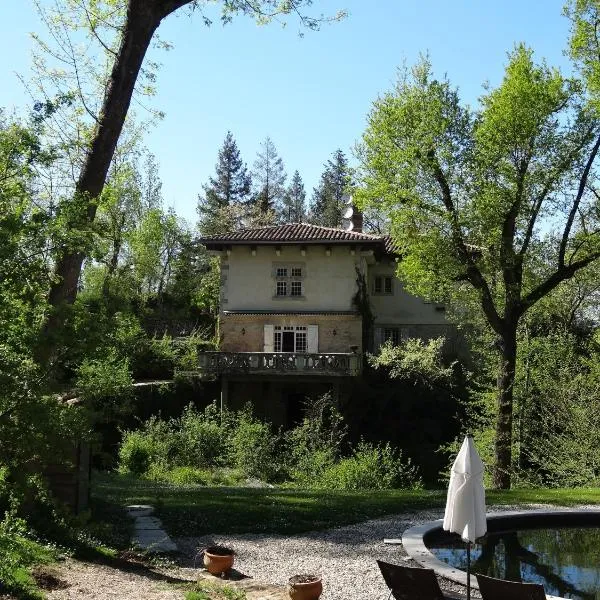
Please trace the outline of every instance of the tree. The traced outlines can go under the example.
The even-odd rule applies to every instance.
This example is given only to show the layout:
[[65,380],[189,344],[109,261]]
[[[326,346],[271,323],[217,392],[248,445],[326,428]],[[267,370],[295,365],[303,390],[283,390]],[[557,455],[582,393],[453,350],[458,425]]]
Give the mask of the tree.
[[348,190],[351,178],[347,160],[342,150],[338,149],[333,154],[332,158],[327,162],[318,187],[314,189],[311,208],[312,216],[311,221],[316,224],[329,227],[341,227],[344,205],[344,197]]
[[265,214],[272,210],[276,212],[281,212],[281,205],[285,192],[285,182],[286,176],[282,160],[278,155],[277,151],[271,139],[267,136],[261,145],[262,150],[258,152],[254,166],[253,177],[258,186],[258,189],[252,202],[255,206],[259,208],[261,213]]
[[283,198],[282,207],[280,218],[281,222],[294,223],[302,222],[305,218],[306,210],[305,205],[306,193],[302,179],[298,171],[296,170]]
[[227,132],[223,145],[218,154],[218,161],[216,165],[216,178],[211,177],[208,184],[204,186],[204,196],[199,196],[198,211],[200,219],[200,232],[204,235],[209,235],[220,232],[219,209],[229,206],[234,203],[240,204],[246,201],[251,189],[251,177],[241,159],[239,150],[231,132]]
[[[69,212],[65,225],[69,229],[85,228],[95,220],[97,201],[104,186],[111,161],[120,136],[146,53],[161,21],[186,5],[201,10],[200,4],[193,0],[109,0],[108,3],[98,2],[83,3],[81,20],[86,22],[89,30],[94,37],[98,37],[98,30],[105,22],[103,14],[117,14],[120,20],[117,28],[111,27],[111,31],[117,32],[114,47],[107,47],[108,54],[114,57],[98,112],[93,115],[93,123],[89,136],[84,137],[85,153],[75,184]],[[53,309],[48,316],[38,349],[38,357],[46,362],[51,358],[56,332],[62,327],[65,317],[62,306],[74,303],[83,261],[86,255],[86,248],[78,244],[66,244],[56,253],[53,283],[49,293],[49,303]],[[323,19],[311,17],[303,13],[303,9],[311,4],[311,0],[228,0],[221,3],[221,21],[226,24],[239,14],[252,16],[262,23],[291,14],[298,16],[301,24],[310,29],[317,29]],[[204,15],[204,22],[210,24],[210,19]]]
[[447,80],[434,80],[427,60],[399,78],[396,88],[374,104],[360,150],[363,188],[355,195],[363,207],[378,206],[390,217],[392,234],[403,258],[398,270],[412,292],[432,299],[474,302],[494,336],[499,359],[497,371],[497,408],[494,449],[494,484],[500,488],[510,488],[512,457],[513,397],[517,351],[517,329],[525,312],[563,283],[600,257],[597,198],[593,192],[594,180],[593,164],[600,145],[600,128],[578,81],[564,78],[558,70],[534,63],[532,51],[520,45],[511,54],[500,87],[486,91],[475,114],[462,104]]

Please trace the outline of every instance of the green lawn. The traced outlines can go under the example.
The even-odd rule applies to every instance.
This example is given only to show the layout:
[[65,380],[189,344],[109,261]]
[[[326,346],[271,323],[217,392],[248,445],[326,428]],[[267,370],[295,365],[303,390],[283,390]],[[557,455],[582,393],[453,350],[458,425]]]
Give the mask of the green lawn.
[[[151,504],[156,506],[168,532],[174,536],[255,532],[291,534],[349,524],[396,513],[445,506],[446,490],[397,490],[354,492],[268,488],[261,489],[190,486],[177,486],[151,482],[114,474],[95,473],[93,488],[96,497],[117,505],[138,504]],[[543,503],[559,505],[600,504],[600,489],[519,489],[506,492],[487,491],[487,504],[510,504]]]

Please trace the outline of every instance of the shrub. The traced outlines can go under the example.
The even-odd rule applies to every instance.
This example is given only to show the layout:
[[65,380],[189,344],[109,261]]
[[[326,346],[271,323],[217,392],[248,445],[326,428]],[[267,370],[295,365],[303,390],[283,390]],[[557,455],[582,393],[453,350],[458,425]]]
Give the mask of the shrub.
[[248,477],[255,477],[267,481],[273,481],[279,479],[282,474],[282,468],[276,453],[279,440],[279,436],[273,433],[270,424],[254,419],[247,409],[246,410],[239,413],[233,434],[231,438],[231,450],[232,464]]
[[393,449],[389,444],[381,445],[376,445],[360,442],[350,457],[342,459],[338,462],[328,467],[317,481],[315,486],[329,489],[350,490],[386,489],[399,488],[417,488],[422,486],[416,467],[411,464],[410,459],[403,463],[401,452]]
[[300,486],[309,487],[315,478],[320,478],[323,472],[335,463],[340,454],[340,449],[347,432],[347,427],[343,424],[343,420],[334,403],[330,394],[307,400],[305,417],[300,425],[290,431],[286,435],[288,470],[293,480]]
[[139,475],[146,474],[154,463],[166,466],[169,462],[169,458],[176,438],[169,423],[162,421],[156,417],[151,417],[144,425],[142,430],[124,432],[123,441],[119,449],[119,468],[121,472],[129,472]]
[[206,408],[204,412],[200,413],[191,405],[185,408],[183,414],[178,420],[173,422],[172,427],[177,436],[175,452],[173,459],[173,465],[186,466],[190,465],[201,468],[205,468],[223,465],[226,461],[228,448],[226,432],[219,421],[219,413],[216,405],[212,404]]

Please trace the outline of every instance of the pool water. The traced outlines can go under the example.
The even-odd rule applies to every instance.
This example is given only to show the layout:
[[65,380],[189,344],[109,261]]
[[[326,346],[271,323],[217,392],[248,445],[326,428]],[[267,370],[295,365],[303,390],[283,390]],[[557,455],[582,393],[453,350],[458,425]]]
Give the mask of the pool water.
[[[596,527],[559,527],[551,528],[488,532],[480,544],[471,545],[471,572],[509,580],[543,584],[547,594],[569,598],[585,600],[600,600],[600,529]],[[458,569],[466,570],[466,544],[455,534],[437,531],[427,536],[425,542],[430,551],[439,559]]]

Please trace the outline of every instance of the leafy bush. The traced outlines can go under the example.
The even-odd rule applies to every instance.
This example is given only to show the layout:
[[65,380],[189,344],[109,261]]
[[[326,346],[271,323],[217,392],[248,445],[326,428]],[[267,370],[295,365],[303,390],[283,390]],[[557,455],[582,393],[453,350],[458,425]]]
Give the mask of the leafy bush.
[[403,463],[401,452],[391,448],[389,444],[381,445],[373,445],[361,441],[353,452],[352,456],[343,459],[327,468],[316,482],[316,487],[344,490],[356,490],[404,488],[420,488],[421,484],[417,469],[411,464],[410,459]]
[[279,440],[279,436],[273,433],[270,425],[253,418],[247,409],[238,415],[236,425],[231,438],[231,455],[233,465],[248,477],[255,477],[267,481],[274,481],[281,477],[282,469],[276,453]]
[[200,413],[191,405],[185,408],[182,416],[171,424],[172,429],[177,439],[173,463],[180,466],[192,465],[196,467],[205,468],[219,466],[225,464],[228,444],[227,433],[221,423],[216,405],[212,404],[206,408],[204,412]]
[[141,430],[124,432],[123,441],[119,449],[119,467],[122,472],[129,472],[140,475],[146,474],[152,464],[167,465],[173,444],[174,437],[170,424],[155,417],[151,417],[144,425]]
[[319,479],[323,472],[335,463],[339,457],[342,444],[347,432],[347,427],[343,424],[343,420],[334,403],[330,394],[326,394],[320,397],[309,399],[306,406],[305,417],[300,425],[290,431],[286,435],[286,445],[288,449],[288,469],[293,480],[300,486],[309,487],[315,479]]

